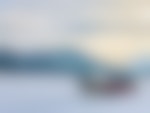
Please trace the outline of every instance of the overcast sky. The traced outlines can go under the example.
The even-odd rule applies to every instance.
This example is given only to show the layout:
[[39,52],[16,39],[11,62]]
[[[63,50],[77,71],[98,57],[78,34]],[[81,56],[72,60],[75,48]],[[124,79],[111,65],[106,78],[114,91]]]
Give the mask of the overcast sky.
[[[150,10],[149,3],[140,1],[136,2],[136,6],[134,0],[129,2],[122,0],[60,0],[1,0],[0,7],[0,27],[1,31],[0,33],[1,45],[5,46],[12,50],[18,51],[22,51],[26,50],[28,51],[44,49],[53,49],[57,47],[61,47],[73,45],[91,53],[101,55],[101,53],[107,56],[113,56],[112,53],[115,54],[113,58],[119,59],[115,56],[127,56],[121,53],[122,50],[124,54],[127,50],[127,54],[131,53],[136,48],[148,51],[144,48],[149,48],[149,43],[150,41],[148,31],[150,22],[150,18],[148,13]],[[140,38],[143,40],[137,40],[136,37]],[[108,40],[100,40],[104,38]],[[140,42],[140,46],[136,44]],[[122,54],[120,55],[116,54],[117,53]]]

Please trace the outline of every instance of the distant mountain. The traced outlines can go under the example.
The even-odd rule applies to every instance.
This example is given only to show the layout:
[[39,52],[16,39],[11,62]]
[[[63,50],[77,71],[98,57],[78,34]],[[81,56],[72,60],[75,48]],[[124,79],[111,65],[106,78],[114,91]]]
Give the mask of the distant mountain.
[[5,70],[29,71],[71,71],[77,73],[79,72],[82,73],[85,71],[87,71],[90,67],[92,63],[89,62],[91,62],[90,59],[89,59],[80,53],[79,53],[72,51],[68,51],[62,50],[64,51],[46,52],[36,52],[28,54],[22,55],[17,55],[13,53],[9,52],[3,51],[0,52],[0,69]]

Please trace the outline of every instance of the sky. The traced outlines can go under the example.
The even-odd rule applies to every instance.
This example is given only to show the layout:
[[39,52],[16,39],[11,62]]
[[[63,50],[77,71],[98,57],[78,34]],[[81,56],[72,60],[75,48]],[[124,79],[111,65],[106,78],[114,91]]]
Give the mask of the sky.
[[116,60],[121,61],[125,60],[132,52],[135,55],[143,51],[150,52],[149,42],[150,42],[149,36],[150,22],[150,18],[148,13],[150,10],[148,1],[136,1],[136,5],[134,0],[131,1],[119,0],[58,0],[8,0],[1,0],[0,7],[1,5],[0,16],[0,24],[1,30],[0,35],[1,45],[15,52],[41,51],[46,50],[48,51],[57,49],[58,48],[74,48],[94,57],[104,56],[108,60],[116,62]]

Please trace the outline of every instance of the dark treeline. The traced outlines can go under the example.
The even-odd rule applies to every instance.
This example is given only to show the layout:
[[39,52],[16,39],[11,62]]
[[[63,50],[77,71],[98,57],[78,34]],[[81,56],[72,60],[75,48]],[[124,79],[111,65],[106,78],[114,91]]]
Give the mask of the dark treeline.
[[86,70],[87,71],[91,65],[90,60],[84,56],[78,53],[69,51],[62,51],[51,53],[45,52],[34,52],[29,54],[19,55],[15,54],[11,52],[5,51],[0,51],[0,70],[9,70],[26,71],[68,71],[79,72],[81,73]]

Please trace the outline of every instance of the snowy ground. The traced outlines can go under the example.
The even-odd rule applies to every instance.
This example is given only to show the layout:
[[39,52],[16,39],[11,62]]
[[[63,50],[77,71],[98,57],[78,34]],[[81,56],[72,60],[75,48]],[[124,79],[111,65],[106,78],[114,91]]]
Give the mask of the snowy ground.
[[[82,94],[81,96],[81,91],[79,85],[76,80],[75,78],[64,76],[66,77],[39,77],[41,76],[35,77],[29,77],[29,73],[28,72],[28,77],[25,77],[26,74],[24,72],[24,77],[20,77],[16,76],[8,77],[0,77],[0,113],[150,113],[150,87],[149,89],[150,84],[150,80],[143,80],[139,81],[137,85],[137,89],[130,95],[126,96],[115,97],[114,99],[105,98],[93,99],[85,96]],[[9,74],[12,75],[14,74]]]

